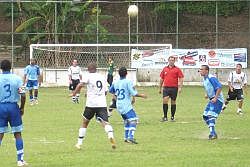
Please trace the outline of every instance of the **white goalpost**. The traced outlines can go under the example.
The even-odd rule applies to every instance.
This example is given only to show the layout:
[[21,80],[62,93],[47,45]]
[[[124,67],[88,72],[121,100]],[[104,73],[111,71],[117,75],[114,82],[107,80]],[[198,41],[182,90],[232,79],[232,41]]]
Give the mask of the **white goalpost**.
[[67,86],[67,70],[71,64],[73,59],[78,59],[78,65],[82,68],[83,72],[86,72],[86,68],[89,63],[96,63],[99,71],[106,74],[108,65],[108,58],[111,57],[112,58],[117,69],[122,66],[126,67],[130,71],[128,75],[129,78],[136,82],[136,73],[137,67],[131,66],[132,58],[139,55],[132,55],[140,53],[134,51],[143,51],[152,53],[156,53],[163,50],[167,51],[170,54],[172,50],[172,44],[30,44],[30,58],[34,58],[37,60],[37,64],[43,69],[44,79],[44,83],[49,86],[49,85],[58,86]]

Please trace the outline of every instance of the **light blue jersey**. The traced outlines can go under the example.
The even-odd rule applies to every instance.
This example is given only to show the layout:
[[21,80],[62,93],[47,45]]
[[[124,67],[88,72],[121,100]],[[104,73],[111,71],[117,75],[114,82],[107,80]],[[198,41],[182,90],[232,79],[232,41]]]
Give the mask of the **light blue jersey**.
[[24,74],[27,75],[27,79],[30,80],[38,80],[38,78],[40,74],[40,69],[38,65],[28,65],[24,70]]
[[[219,88],[222,88],[222,85],[221,84],[216,77],[210,74],[209,75],[204,77],[203,80],[203,84],[207,94],[208,98],[211,99],[215,96],[216,92]],[[218,98],[219,101],[223,103],[224,103],[224,100],[222,92],[221,92]]]
[[129,112],[132,108],[133,109],[131,102],[131,96],[133,96],[137,95],[137,91],[133,88],[133,82],[125,78],[121,78],[121,79],[112,84],[112,86],[110,88],[110,93],[115,94],[117,98],[117,102],[116,103],[118,112],[121,114],[125,114]]
[[18,76],[9,72],[5,72],[2,74],[0,74],[0,103],[14,103],[18,102],[20,98],[20,94],[18,94],[18,90],[23,84],[22,79]]

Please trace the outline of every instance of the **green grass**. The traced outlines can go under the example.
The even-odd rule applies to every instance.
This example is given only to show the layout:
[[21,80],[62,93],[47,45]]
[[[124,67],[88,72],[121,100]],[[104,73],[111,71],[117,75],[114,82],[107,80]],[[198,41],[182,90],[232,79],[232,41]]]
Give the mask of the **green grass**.
[[[25,149],[25,160],[33,167],[70,167],[91,166],[95,167],[100,166],[110,167],[137,166],[149,167],[156,166],[178,166],[191,167],[195,166],[202,167],[218,166],[231,167],[238,167],[250,166],[250,122],[249,113],[250,109],[249,100],[249,96],[245,97],[244,112],[243,116],[236,115],[237,104],[235,101],[230,103],[226,111],[220,115],[217,121],[216,127],[219,139],[212,141],[207,140],[209,131],[202,120],[202,113],[207,101],[203,98],[204,94],[202,87],[184,87],[183,92],[178,96],[177,105],[176,122],[170,122],[162,123],[159,121],[162,116],[162,99],[158,92],[158,88],[154,87],[138,87],[139,92],[144,92],[148,95],[148,99],[136,99],[135,109],[140,119],[135,136],[139,144],[137,145],[131,145],[123,142],[123,123],[119,114],[115,111],[110,119],[110,121],[113,126],[117,143],[117,150],[112,150],[106,134],[99,124],[92,120],[88,129],[86,139],[84,142],[82,150],[76,150],[74,146],[77,140],[79,127],[81,122],[81,114],[84,102],[81,95],[82,104],[72,104],[69,97],[67,88],[41,88],[39,94],[40,98],[39,104],[35,106],[31,106],[27,103],[24,118],[24,130],[23,134]],[[11,167],[16,165],[16,152],[13,138],[11,134],[6,134],[0,149],[0,167]],[[224,95],[226,92],[226,88],[224,88]],[[111,96],[108,95],[109,102]]]

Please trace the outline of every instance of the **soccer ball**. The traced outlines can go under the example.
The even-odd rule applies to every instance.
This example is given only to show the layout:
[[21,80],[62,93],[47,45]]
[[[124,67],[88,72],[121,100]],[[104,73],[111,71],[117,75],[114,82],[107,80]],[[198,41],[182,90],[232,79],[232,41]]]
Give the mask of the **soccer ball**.
[[128,15],[131,17],[136,17],[138,14],[138,7],[135,5],[130,5],[128,9]]

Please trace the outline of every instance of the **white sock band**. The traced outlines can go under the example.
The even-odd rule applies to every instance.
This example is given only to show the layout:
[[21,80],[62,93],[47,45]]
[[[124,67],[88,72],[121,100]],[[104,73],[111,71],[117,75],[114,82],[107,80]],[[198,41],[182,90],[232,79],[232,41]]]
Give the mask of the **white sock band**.
[[113,130],[112,126],[108,124],[109,125],[105,125],[104,129],[105,127],[105,131],[108,135],[109,140],[110,138],[114,138],[113,131]]

